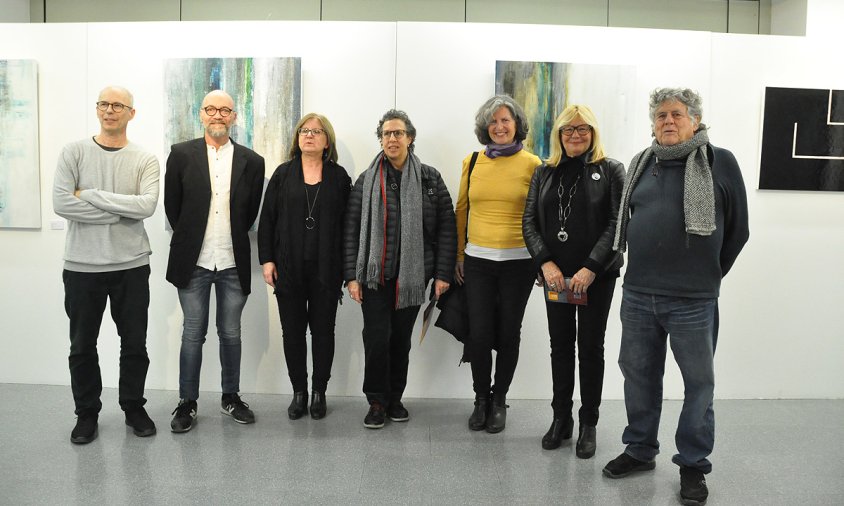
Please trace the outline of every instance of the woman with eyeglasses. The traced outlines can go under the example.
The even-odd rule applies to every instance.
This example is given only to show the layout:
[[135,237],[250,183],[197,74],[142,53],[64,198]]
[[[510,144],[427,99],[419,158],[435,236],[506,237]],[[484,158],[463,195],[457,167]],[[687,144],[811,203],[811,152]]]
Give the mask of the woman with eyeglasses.
[[258,230],[258,249],[265,282],[273,287],[277,300],[283,335],[283,347],[289,376],[294,394],[287,413],[291,420],[300,419],[308,410],[308,383],[306,329],[311,331],[313,373],[311,382],[310,417],[321,420],[326,414],[326,388],[330,377],[334,354],[335,320],[338,302],[342,296],[342,261],[341,256],[343,219],[352,181],[343,167],[337,164],[338,158],[334,130],[327,117],[311,112],[299,120],[294,130],[296,139],[289,150],[289,160],[278,167],[271,178],[266,190]]
[[[523,233],[528,249],[549,293],[545,299],[550,338],[553,391],[552,405],[553,417],[551,426],[542,439],[542,447],[547,450],[558,448],[563,440],[571,438],[573,429],[572,398],[575,381],[575,344],[577,349],[581,403],[579,411],[579,434],[576,444],[576,457],[587,459],[595,454],[597,425],[601,400],[604,368],[604,337],[615,284],[623,262],[622,255],[612,248],[625,173],[622,163],[606,157],[595,115],[586,105],[570,105],[555,120],[550,140],[551,156],[532,176],[523,219]],[[566,291],[585,299],[586,305],[555,302],[553,293],[560,294],[557,300],[565,300]]]
[[[456,209],[458,232],[458,260],[455,270],[456,281],[465,285],[469,325],[469,335],[465,343],[464,356],[471,364],[475,404],[467,425],[471,430],[497,433],[504,430],[506,421],[506,397],[518,362],[521,324],[535,277],[534,270],[522,236],[521,224],[530,178],[541,160],[523,148],[522,142],[528,135],[528,122],[522,107],[509,96],[497,95],[486,101],[478,110],[475,120],[475,134],[485,150],[465,157]],[[493,373],[492,350],[497,350]]]
[[410,415],[401,402],[407,379],[411,334],[421,304],[426,301],[426,288],[430,279],[437,297],[449,289],[454,267],[456,245],[454,212],[448,190],[437,170],[421,162],[414,152],[416,130],[407,114],[394,109],[386,112],[379,121],[376,131],[382,149],[356,181],[348,202],[344,235],[344,275],[351,298],[362,305],[365,361],[363,390],[370,406],[363,425],[371,430],[383,427],[387,418],[394,422],[407,422]]

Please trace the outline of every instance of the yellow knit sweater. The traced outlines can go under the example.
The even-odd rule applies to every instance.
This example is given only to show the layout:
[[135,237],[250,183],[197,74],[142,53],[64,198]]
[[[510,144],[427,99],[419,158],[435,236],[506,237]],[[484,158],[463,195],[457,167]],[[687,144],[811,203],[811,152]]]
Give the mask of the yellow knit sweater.
[[[503,249],[525,247],[522,231],[522,217],[531,178],[536,167],[541,164],[541,160],[535,155],[523,149],[511,156],[503,156],[492,159],[487,157],[481,150],[472,173],[470,189],[468,197],[470,214],[468,236],[470,242],[475,245],[491,248]],[[469,165],[471,158],[471,154],[464,159],[456,207],[458,250],[458,261],[463,261],[466,243],[467,209],[467,178]]]

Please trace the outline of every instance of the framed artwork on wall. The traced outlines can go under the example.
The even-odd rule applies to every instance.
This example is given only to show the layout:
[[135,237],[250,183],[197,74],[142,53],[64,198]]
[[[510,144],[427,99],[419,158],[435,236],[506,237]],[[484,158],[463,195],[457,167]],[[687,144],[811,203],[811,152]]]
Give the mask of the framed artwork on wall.
[[844,191],[844,90],[766,87],[765,92],[760,165],[759,189],[807,191]]
[[290,147],[292,131],[301,116],[301,59],[297,57],[279,57],[275,58],[203,58],[171,59],[165,60],[165,146],[201,137],[204,133],[200,120],[199,112],[202,100],[207,93],[216,89],[224,90],[234,98],[237,121],[232,130],[231,137],[238,143],[252,149],[265,158],[267,170],[271,171],[284,160]]
[[508,94],[523,107],[528,118],[529,128],[528,135],[524,142],[525,148],[545,160],[550,154],[550,139],[554,120],[569,104],[581,104],[589,106],[597,115],[606,148],[611,155],[617,157],[633,152],[634,147],[628,145],[631,141],[629,119],[633,104],[629,98],[635,95],[636,71],[635,66],[601,65],[551,62],[510,61],[496,61],[495,84],[495,94]]
[[0,60],[0,130],[2,137],[0,144],[0,228],[41,228],[38,112],[38,92],[37,65],[34,60]]

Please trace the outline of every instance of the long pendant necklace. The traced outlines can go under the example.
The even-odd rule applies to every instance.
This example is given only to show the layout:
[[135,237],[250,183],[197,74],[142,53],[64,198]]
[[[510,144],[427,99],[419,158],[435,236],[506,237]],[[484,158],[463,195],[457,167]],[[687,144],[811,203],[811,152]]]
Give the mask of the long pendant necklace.
[[313,202],[312,204],[310,200],[307,183],[305,186],[306,196],[308,211],[308,215],[305,220],[305,225],[306,229],[310,230],[314,229],[316,225],[316,221],[312,214],[320,191],[321,185],[318,185]]
[[573,197],[577,190],[577,185],[582,175],[579,173],[575,181],[570,188],[568,192],[568,200],[564,209],[563,204],[563,196],[565,193],[562,174],[561,175],[557,192],[559,201],[558,210],[558,217],[560,224],[560,230],[557,235],[558,240],[561,242],[566,242],[570,236],[565,230],[568,218],[571,212],[571,206]]

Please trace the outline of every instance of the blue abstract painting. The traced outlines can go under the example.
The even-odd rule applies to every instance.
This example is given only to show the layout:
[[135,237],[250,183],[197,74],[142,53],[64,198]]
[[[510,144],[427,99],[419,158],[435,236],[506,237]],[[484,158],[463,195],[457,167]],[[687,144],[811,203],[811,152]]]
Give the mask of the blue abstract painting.
[[0,60],[0,130],[2,137],[0,144],[0,228],[41,228],[38,117],[38,97],[37,66],[35,60]]
[[301,116],[301,59],[297,57],[281,57],[277,58],[206,58],[170,59],[165,61],[165,146],[200,137],[204,134],[200,119],[199,112],[202,100],[207,93],[220,88],[234,98],[237,120],[230,133],[234,141],[252,149],[265,158],[267,170],[271,172],[286,159],[286,155],[293,140],[292,131]]

